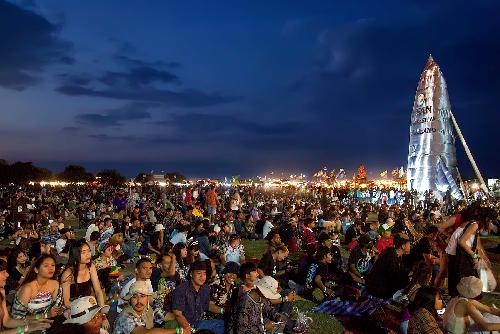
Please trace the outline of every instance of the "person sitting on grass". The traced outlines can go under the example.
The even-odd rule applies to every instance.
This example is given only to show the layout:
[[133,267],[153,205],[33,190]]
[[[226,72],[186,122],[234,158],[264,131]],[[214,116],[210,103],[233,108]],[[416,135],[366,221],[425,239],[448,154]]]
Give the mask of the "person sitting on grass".
[[317,251],[316,255],[316,259],[318,266],[315,273],[314,278],[314,286],[320,290],[319,293],[317,290],[313,291],[313,296],[316,300],[321,301],[325,298],[331,299],[336,295],[333,289],[335,274],[331,271],[332,255],[329,248],[325,246],[320,246]]
[[192,264],[190,270],[188,280],[176,287],[172,295],[171,304],[171,310],[179,327],[186,329],[190,326],[197,329],[209,329],[217,332],[220,324],[213,320],[202,320],[203,314],[209,309],[210,297],[210,287],[206,284],[206,272],[207,270],[205,261],[199,261]]
[[288,320],[287,317],[277,312],[272,305],[270,300],[277,299],[281,297],[278,291],[278,282],[270,276],[266,276],[255,283],[255,288],[244,294],[239,298],[231,315],[231,319],[227,329],[227,333],[232,334],[264,334],[267,330],[282,331],[285,326],[285,322]]
[[438,289],[431,286],[424,286],[419,289],[413,302],[409,304],[408,309],[411,315],[408,325],[408,334],[442,334],[442,332],[437,321],[438,315],[436,311],[442,309],[442,301],[440,298]]
[[108,332],[102,328],[104,321],[109,310],[109,306],[98,306],[94,296],[87,296],[72,300],[70,309],[66,312],[67,320],[64,321],[64,324],[78,324],[83,326],[85,330],[85,334],[108,334]]
[[222,265],[230,261],[235,262],[239,265],[245,262],[245,252],[243,244],[241,242],[241,236],[234,234],[230,236],[229,241],[226,247],[221,255],[221,259]]
[[[472,276],[462,278],[457,286],[459,296],[452,299],[447,305],[443,320],[444,325],[448,333],[453,334],[458,334],[483,331],[500,331],[500,322],[498,321],[500,316],[500,309],[487,306],[478,301],[481,296],[483,284],[479,278]],[[491,315],[496,316],[495,322],[491,321]]]
[[127,294],[122,298],[127,301],[127,303],[115,322],[114,327],[113,334],[161,334],[190,333],[190,328],[189,323],[182,328],[165,329],[159,328],[154,328],[153,311],[151,305],[151,297],[153,293],[148,286],[145,281],[135,281],[130,287]]
[[387,299],[392,297],[395,292],[407,286],[409,273],[406,270],[403,264],[402,257],[405,254],[409,254],[410,250],[410,241],[408,237],[402,234],[397,234],[394,238],[394,247],[387,248],[383,253],[379,255],[372,268],[368,274],[366,280],[366,286],[369,294],[378,298]]
[[[41,314],[32,314],[20,319],[15,319],[10,316],[7,306],[5,292],[4,288],[9,275],[7,271],[7,264],[5,260],[0,259],[0,301],[1,305],[0,316],[1,314],[0,321],[3,327],[1,334],[17,334],[21,331],[28,333],[47,329],[52,325],[52,320],[44,319],[43,320]],[[6,329],[11,328],[13,329]]]

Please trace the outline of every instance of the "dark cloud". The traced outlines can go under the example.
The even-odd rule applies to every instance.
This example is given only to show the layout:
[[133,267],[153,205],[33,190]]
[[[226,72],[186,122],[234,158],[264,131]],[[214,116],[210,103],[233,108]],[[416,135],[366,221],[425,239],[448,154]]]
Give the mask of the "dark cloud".
[[[173,61],[169,62],[161,61],[149,61],[141,59],[131,57],[124,55],[116,55],[114,58],[116,61],[130,67],[164,67],[173,69],[181,67],[181,63]],[[128,52],[132,46],[128,46],[127,50],[122,50]]]
[[71,96],[90,96],[135,101],[156,102],[164,104],[168,106],[193,108],[200,107],[206,107],[229,103],[241,100],[241,97],[233,96],[225,96],[218,94],[209,94],[193,89],[187,89],[180,91],[174,91],[163,89],[156,89],[152,88],[131,90],[127,89],[95,89],[86,87],[79,85],[65,84],[56,89],[63,94]]
[[57,37],[59,27],[35,12],[19,7],[4,0],[0,0],[0,85],[12,89],[21,90],[36,83],[38,79],[36,75],[48,65],[54,63],[70,64],[73,60],[69,53],[71,45]]
[[99,141],[105,142],[114,141],[124,141],[128,142],[133,141],[140,139],[139,137],[129,135],[121,136],[116,136],[104,134],[92,134],[87,136],[90,138],[95,139]]
[[121,125],[123,121],[134,121],[146,119],[151,119],[151,112],[145,111],[156,106],[155,104],[145,103],[131,103],[122,107],[106,111],[102,113],[92,113],[80,114],[76,116],[77,121],[83,124],[100,127],[117,126]]
[[204,135],[216,133],[221,134],[229,134],[233,135],[238,133],[264,135],[264,136],[275,135],[284,135],[304,126],[297,122],[290,122],[270,123],[245,120],[233,115],[221,115],[193,113],[191,114],[184,114],[174,115],[171,120],[155,123],[158,125],[163,125],[172,126],[181,133],[188,133],[192,134],[197,133],[204,136]]
[[154,83],[169,83],[178,84],[180,83],[179,79],[175,74],[148,66],[141,66],[139,67],[135,67],[126,72],[121,72],[109,71],[104,73],[99,79],[100,82],[109,86],[118,87],[126,87],[132,89],[140,88],[149,86]]
[[65,132],[75,132],[80,131],[81,128],[80,127],[72,126],[66,126],[68,127],[63,127],[61,130]]

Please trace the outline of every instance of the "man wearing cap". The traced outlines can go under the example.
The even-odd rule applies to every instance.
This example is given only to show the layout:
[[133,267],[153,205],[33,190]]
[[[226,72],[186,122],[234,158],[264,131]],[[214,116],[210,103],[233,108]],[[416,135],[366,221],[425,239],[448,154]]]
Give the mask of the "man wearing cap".
[[202,320],[203,314],[209,309],[210,295],[210,288],[206,283],[206,263],[203,261],[198,261],[191,264],[190,275],[190,279],[178,286],[173,292],[171,300],[171,309],[175,317],[175,319],[179,327],[185,328],[190,325],[197,329],[204,329],[215,330],[218,324],[212,320]]
[[190,333],[190,326],[188,324],[182,328],[168,329],[154,328],[154,317],[151,305],[151,297],[153,293],[144,281],[137,281],[132,284],[127,294],[124,298],[128,303],[118,317],[115,322],[113,334],[163,334],[186,333]]
[[366,277],[366,286],[369,294],[379,298],[387,299],[392,297],[396,291],[400,290],[408,285],[408,278],[409,274],[403,264],[402,257],[405,253],[407,256],[410,252],[410,241],[407,235],[401,234],[396,234],[394,238],[394,246],[386,249],[378,258],[374,264],[373,267]]
[[276,311],[269,300],[278,299],[281,297],[278,291],[278,282],[273,278],[269,276],[265,276],[255,283],[255,288],[244,294],[239,298],[237,304],[234,308],[230,323],[227,329],[227,333],[232,334],[250,334],[260,333],[264,334],[268,330],[273,330],[278,331],[283,329],[287,318]]
[[394,221],[390,218],[388,218],[385,224],[380,225],[378,231],[380,235],[380,239],[378,239],[375,245],[375,247],[380,255],[385,249],[386,249],[393,246],[393,239],[391,230],[393,229],[394,225]]
[[65,312],[66,319],[63,324],[76,324],[83,325],[86,334],[107,334],[108,332],[101,328],[104,321],[109,310],[109,306],[100,307],[93,296],[86,296],[73,300],[71,303],[70,310]]

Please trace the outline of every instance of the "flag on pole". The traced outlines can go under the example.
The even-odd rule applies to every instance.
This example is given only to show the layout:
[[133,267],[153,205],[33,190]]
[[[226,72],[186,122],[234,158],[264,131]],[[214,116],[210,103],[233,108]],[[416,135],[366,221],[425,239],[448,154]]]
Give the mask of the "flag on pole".
[[384,171],[381,173],[380,174],[381,177],[386,177],[388,172],[386,169],[385,171]]

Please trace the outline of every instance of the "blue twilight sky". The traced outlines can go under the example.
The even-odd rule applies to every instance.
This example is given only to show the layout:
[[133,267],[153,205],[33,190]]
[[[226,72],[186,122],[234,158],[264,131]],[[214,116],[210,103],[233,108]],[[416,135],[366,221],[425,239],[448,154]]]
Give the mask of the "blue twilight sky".
[[[498,139],[500,76],[500,3],[495,1],[245,1],[0,1],[0,159],[30,161],[58,172],[71,162],[81,164],[94,172],[104,168],[115,168],[130,177],[144,171],[178,170],[189,176],[253,176],[271,172],[313,172],[323,167],[354,171],[363,162],[371,175],[406,164],[408,145],[410,113],[419,76],[430,52],[440,66],[447,80],[452,108],[480,168],[487,177],[500,177],[497,154],[500,148]],[[460,146],[459,166],[465,176],[472,176],[472,172]]]

